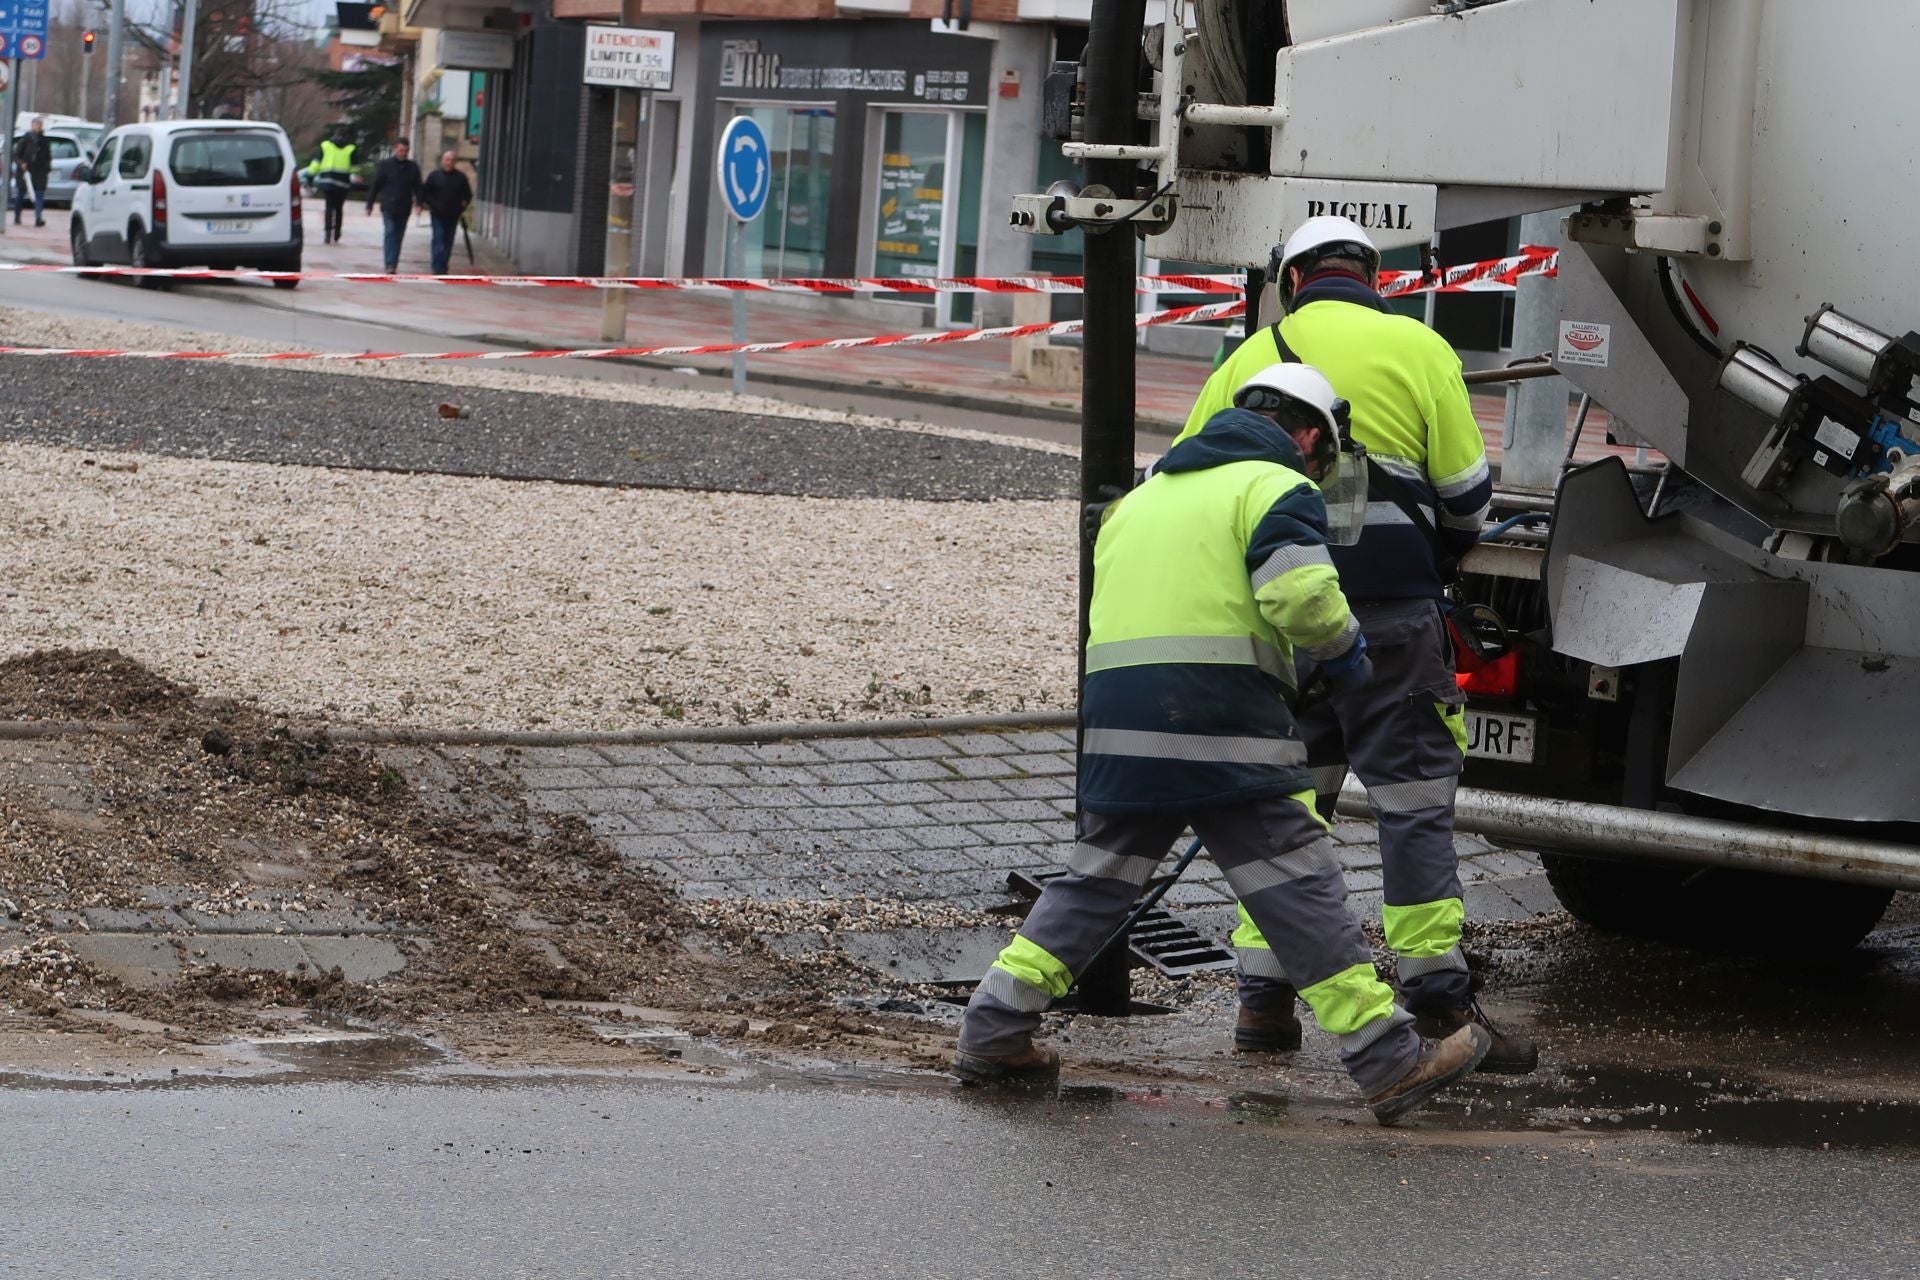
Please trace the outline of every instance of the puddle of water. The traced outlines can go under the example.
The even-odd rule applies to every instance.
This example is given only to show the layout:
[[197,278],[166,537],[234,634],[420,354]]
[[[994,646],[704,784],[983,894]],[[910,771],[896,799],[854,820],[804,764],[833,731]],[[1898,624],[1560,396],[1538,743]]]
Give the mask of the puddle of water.
[[1569,1067],[1563,1076],[1516,1084],[1490,1085],[1475,1081],[1454,1090],[1421,1113],[1421,1124],[1462,1131],[1545,1131],[1602,1135],[1625,1132],[1659,1132],[1682,1142],[1818,1149],[1825,1147],[1860,1149],[1920,1148],[1920,1104],[1807,1098],[1737,1080],[1711,1069],[1651,1070],[1615,1067]]
[[1292,1100],[1285,1095],[1268,1092],[1242,1092],[1228,1095],[1225,1101],[1225,1110],[1234,1116],[1269,1123],[1288,1120],[1290,1113]]
[[442,1063],[447,1055],[422,1041],[408,1036],[335,1032],[254,1042],[254,1047],[261,1058],[291,1070],[303,1078],[322,1081],[362,1079],[395,1074]]

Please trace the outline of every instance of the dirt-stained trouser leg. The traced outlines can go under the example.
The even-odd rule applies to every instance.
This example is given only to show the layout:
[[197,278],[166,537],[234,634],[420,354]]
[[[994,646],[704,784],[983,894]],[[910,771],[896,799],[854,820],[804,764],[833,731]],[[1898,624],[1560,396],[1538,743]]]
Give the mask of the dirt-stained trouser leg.
[[[1348,765],[1366,786],[1378,826],[1383,876],[1383,924],[1406,1005],[1417,1013],[1465,1005],[1470,975],[1459,945],[1463,908],[1453,836],[1453,804],[1465,748],[1464,700],[1455,683],[1450,643],[1436,602],[1422,600],[1355,604],[1355,611],[1369,644],[1374,678],[1363,689],[1335,694],[1301,712],[1299,724],[1320,811],[1330,819]],[[1242,1002],[1262,1010],[1288,997],[1284,968],[1244,911],[1233,939],[1240,958],[1239,986]],[[1301,661],[1301,687],[1310,687],[1313,665]]]
[[1183,818],[1084,814],[1070,874],[1050,883],[1029,918],[976,991],[962,1025],[961,1051],[1003,1055],[1024,1047],[1048,1002],[1070,989],[1073,975],[1117,924],[1184,824],[1190,822],[1325,1029],[1339,1040],[1341,1060],[1361,1090],[1373,1093],[1409,1070],[1419,1050],[1409,1016],[1393,1004],[1391,990],[1376,978],[1360,927],[1345,907],[1345,890],[1336,855],[1307,793],[1192,811]]

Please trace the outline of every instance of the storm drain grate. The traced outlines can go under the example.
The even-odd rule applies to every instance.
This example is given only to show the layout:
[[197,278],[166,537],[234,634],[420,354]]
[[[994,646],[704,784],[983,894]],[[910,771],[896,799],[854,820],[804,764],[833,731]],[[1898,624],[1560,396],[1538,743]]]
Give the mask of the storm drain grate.
[[[1135,926],[1128,939],[1130,951],[1140,960],[1162,973],[1177,977],[1200,972],[1230,969],[1236,966],[1235,954],[1206,937],[1180,918],[1163,909],[1157,907],[1145,914]],[[1067,873],[1063,870],[1037,874],[1014,870],[1007,876],[1009,890],[1030,900],[1037,899],[1047,882]],[[1150,882],[1143,890],[1143,895],[1151,890],[1155,882]]]

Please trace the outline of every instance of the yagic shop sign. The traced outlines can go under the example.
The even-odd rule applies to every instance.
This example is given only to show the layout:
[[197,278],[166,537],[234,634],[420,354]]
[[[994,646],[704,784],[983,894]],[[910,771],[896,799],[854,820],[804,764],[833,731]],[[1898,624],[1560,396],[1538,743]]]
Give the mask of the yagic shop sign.
[[621,88],[672,91],[676,35],[670,31],[598,26],[588,26],[583,80],[585,84]]

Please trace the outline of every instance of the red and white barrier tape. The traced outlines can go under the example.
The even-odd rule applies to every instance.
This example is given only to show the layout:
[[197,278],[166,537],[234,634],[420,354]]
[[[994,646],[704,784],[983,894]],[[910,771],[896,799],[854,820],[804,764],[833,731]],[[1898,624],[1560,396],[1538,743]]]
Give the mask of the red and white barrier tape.
[[[1080,332],[1082,321],[884,336],[801,340],[789,342],[577,349],[397,353],[297,352],[273,353],[0,347],[0,356],[44,356],[90,358],[222,361],[296,362],[495,361],[533,359],[614,359],[626,357],[785,353],[796,351],[939,345],[1036,336],[1057,336]],[[1203,322],[1237,316],[1245,307],[1241,301],[1169,309],[1136,318],[1136,328]]]
[[1423,292],[1443,292],[1505,291],[1514,288],[1521,277],[1533,275],[1557,276],[1558,250],[1549,246],[1521,246],[1519,253],[1498,259],[1440,269],[1436,272],[1381,272],[1379,292],[1387,297]]
[[[562,289],[613,291],[758,292],[814,295],[886,292],[925,295],[944,293],[1031,294],[1077,294],[1083,291],[1083,279],[1076,276],[971,277],[751,278],[712,278],[450,275],[216,270],[200,268],[87,267],[0,262],[0,273],[68,274],[106,277],[155,278],[189,282],[314,282]],[[1520,276],[1557,274],[1557,250],[1527,245],[1518,255],[1430,272],[1382,270],[1378,283],[1384,297],[1424,292],[1502,291],[1512,288]],[[1143,294],[1173,293],[1233,296],[1245,289],[1242,275],[1152,275],[1136,276],[1136,291]]]

